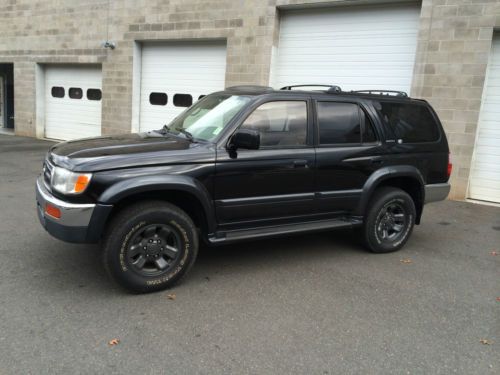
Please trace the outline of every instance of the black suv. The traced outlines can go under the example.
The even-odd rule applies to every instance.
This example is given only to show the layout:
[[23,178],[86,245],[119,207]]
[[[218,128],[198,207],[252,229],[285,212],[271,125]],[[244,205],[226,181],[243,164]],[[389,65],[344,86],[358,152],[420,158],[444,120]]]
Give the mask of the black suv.
[[102,242],[104,265],[113,279],[132,292],[149,292],[167,288],[182,278],[195,262],[200,239],[209,244],[219,244],[248,239],[338,228],[355,228],[370,251],[380,253],[398,250],[408,240],[414,225],[420,222],[424,203],[445,199],[449,192],[448,180],[451,170],[447,140],[437,115],[426,101],[409,98],[405,93],[384,91],[342,92],[338,86],[329,86],[321,90],[305,90],[292,85],[277,91],[266,87],[238,86],[206,96],[161,129],[144,133],[84,139],[56,144],[49,150],[37,183],[38,216],[42,224],[50,234],[65,241],[80,243]]

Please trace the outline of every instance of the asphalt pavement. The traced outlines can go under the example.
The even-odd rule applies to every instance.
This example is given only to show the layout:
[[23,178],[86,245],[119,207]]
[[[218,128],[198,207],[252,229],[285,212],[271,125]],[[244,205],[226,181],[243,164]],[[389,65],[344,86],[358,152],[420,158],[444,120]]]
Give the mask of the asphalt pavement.
[[404,249],[396,253],[375,255],[364,251],[350,231],[337,231],[250,242],[203,250],[191,273],[182,284],[168,291],[145,295],[129,295],[108,280],[101,265],[99,246],[66,244],[51,237],[39,224],[35,209],[34,184],[50,142],[24,137],[0,136],[0,374],[291,374],[500,374],[500,208],[470,203],[446,201],[426,206],[422,220]]

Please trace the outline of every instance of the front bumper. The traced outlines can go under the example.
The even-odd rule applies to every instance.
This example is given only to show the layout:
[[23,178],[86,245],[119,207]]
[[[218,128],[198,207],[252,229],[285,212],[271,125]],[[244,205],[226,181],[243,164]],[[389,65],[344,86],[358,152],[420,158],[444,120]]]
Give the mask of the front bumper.
[[[111,210],[112,206],[96,204],[76,204],[63,201],[53,196],[46,186],[41,175],[37,180],[36,185],[36,189],[37,211],[39,220],[43,227],[53,236],[64,241],[74,243],[93,243],[99,240],[106,218]],[[61,213],[61,218],[56,218],[46,214],[45,210],[47,203],[59,209]]]
[[446,199],[450,191],[451,187],[449,183],[439,183],[435,184],[429,184],[425,185],[425,203],[429,203],[444,200]]

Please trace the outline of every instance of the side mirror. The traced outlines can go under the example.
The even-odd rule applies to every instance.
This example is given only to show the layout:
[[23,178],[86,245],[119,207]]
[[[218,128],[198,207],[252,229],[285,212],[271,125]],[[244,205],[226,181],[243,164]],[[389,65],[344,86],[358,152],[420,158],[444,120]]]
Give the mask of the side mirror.
[[250,129],[240,129],[235,132],[230,141],[229,146],[230,150],[236,150],[240,148],[246,149],[255,150],[259,149],[260,145],[260,132],[256,130]]

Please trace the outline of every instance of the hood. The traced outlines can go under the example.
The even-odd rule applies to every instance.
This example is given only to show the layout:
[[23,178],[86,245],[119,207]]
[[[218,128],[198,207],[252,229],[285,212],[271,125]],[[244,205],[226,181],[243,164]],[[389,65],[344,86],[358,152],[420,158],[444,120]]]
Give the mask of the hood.
[[162,135],[156,132],[147,132],[145,133],[138,133],[80,139],[59,143],[51,147],[49,156],[54,164],[75,171],[86,171],[90,172],[102,170],[148,165],[163,165],[178,162],[194,162],[200,158],[204,159],[214,152],[212,143],[194,143],[179,137],[168,135]]

